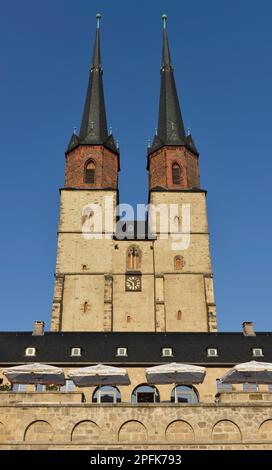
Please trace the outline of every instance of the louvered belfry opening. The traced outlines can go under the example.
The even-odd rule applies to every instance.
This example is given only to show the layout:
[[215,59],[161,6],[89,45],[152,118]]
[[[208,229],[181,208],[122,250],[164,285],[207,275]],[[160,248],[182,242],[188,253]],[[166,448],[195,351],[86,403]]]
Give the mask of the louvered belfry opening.
[[180,170],[180,166],[178,164],[174,164],[172,168],[172,176],[173,184],[180,184],[180,175],[181,171]]
[[88,183],[92,184],[95,183],[95,165],[92,161],[87,164],[85,172],[85,182]]

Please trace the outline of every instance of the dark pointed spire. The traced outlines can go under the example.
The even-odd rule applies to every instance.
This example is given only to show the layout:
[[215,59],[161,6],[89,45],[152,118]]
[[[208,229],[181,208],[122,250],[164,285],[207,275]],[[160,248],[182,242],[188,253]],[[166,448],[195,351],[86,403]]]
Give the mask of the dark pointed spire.
[[162,67],[172,67],[171,60],[170,52],[169,47],[167,34],[166,25],[167,16],[165,15],[162,16],[163,22],[163,41],[162,60]]
[[165,145],[171,145],[175,146],[186,145],[186,137],[176,88],[168,41],[166,26],[166,15],[163,15],[163,43],[162,54],[161,77],[160,103],[159,108],[159,115],[157,132],[155,136],[152,144],[148,151],[150,153]]
[[107,122],[103,86],[103,70],[101,62],[100,41],[100,24],[101,14],[96,14],[97,24],[96,33],[88,85],[83,114],[79,136],[75,135],[72,137],[69,145],[67,151],[71,150],[71,143],[73,148],[76,146],[76,142],[78,139],[78,145],[105,145],[118,154],[118,150],[114,140],[113,136],[108,134]]
[[101,62],[100,45],[100,15],[97,15],[97,25],[93,55],[86,98],[80,132],[80,140],[90,143],[102,144],[106,139],[108,135],[104,97],[103,84],[103,71]]

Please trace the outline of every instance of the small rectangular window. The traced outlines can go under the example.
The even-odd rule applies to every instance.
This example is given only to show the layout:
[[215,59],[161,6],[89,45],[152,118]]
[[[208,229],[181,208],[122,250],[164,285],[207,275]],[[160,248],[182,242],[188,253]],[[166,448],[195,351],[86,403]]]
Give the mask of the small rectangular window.
[[263,356],[263,352],[262,348],[253,348],[252,351],[252,355],[255,357],[261,357]]
[[171,348],[162,348],[162,356],[164,357],[173,356],[173,349]]
[[71,348],[71,356],[81,356],[81,348],[77,347],[73,347],[75,348]]
[[29,348],[26,348],[25,353],[26,356],[35,356],[36,354],[36,348],[31,347],[27,347]]
[[119,347],[118,349],[117,347],[117,351],[116,355],[119,356],[127,356],[128,354],[127,348],[125,347]]
[[217,348],[208,348],[207,351],[207,356],[210,357],[214,357],[218,356],[218,352]]

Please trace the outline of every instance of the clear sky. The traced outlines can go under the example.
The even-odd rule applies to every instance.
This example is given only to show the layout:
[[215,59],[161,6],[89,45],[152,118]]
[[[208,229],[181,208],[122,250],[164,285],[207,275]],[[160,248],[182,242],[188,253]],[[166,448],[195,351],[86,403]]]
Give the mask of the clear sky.
[[30,330],[35,319],[43,319],[49,329],[53,291],[59,199],[58,188],[63,185],[64,169],[64,153],[74,125],[79,128],[85,94],[95,29],[95,13],[102,12],[101,34],[104,81],[108,120],[120,144],[121,154],[120,194],[122,202],[147,202],[146,148],[148,139],[152,137],[157,123],[160,74],[162,14],[168,14],[168,33],[182,111],[186,127],[190,127],[200,153],[200,168],[202,187],[208,190],[208,212],[217,309],[220,331],[240,330],[242,321],[255,321],[256,330],[272,330],[271,174],[272,170],[271,140],[272,104],[272,2],[268,0],[150,0],[146,1],[108,0],[38,0],[0,0],[0,35],[1,59],[0,63],[1,183],[1,265],[0,330]]

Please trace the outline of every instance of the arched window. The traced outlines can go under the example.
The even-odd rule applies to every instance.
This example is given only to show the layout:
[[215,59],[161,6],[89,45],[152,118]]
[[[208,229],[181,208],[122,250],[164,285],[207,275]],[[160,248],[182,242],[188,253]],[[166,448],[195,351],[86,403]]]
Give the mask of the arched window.
[[85,182],[87,183],[91,183],[91,184],[95,183],[95,165],[93,161],[89,161],[86,166],[85,171]]
[[157,389],[154,385],[143,384],[138,386],[134,389],[134,390],[131,397],[131,401],[133,404],[138,403],[155,403],[160,401],[159,393]]
[[140,250],[138,247],[132,246],[134,247],[130,247],[127,252],[127,269],[129,269],[136,270],[140,268],[141,254]]
[[176,163],[174,163],[172,167],[172,180],[173,184],[180,184],[181,175],[181,171],[180,166]]
[[117,387],[105,385],[106,386],[103,386],[97,387],[93,394],[92,401],[94,403],[120,403],[121,401],[121,397],[119,389]]
[[171,402],[174,403],[198,403],[199,401],[198,395],[197,392],[194,387],[190,386],[181,385],[177,385],[172,391],[171,396]]

